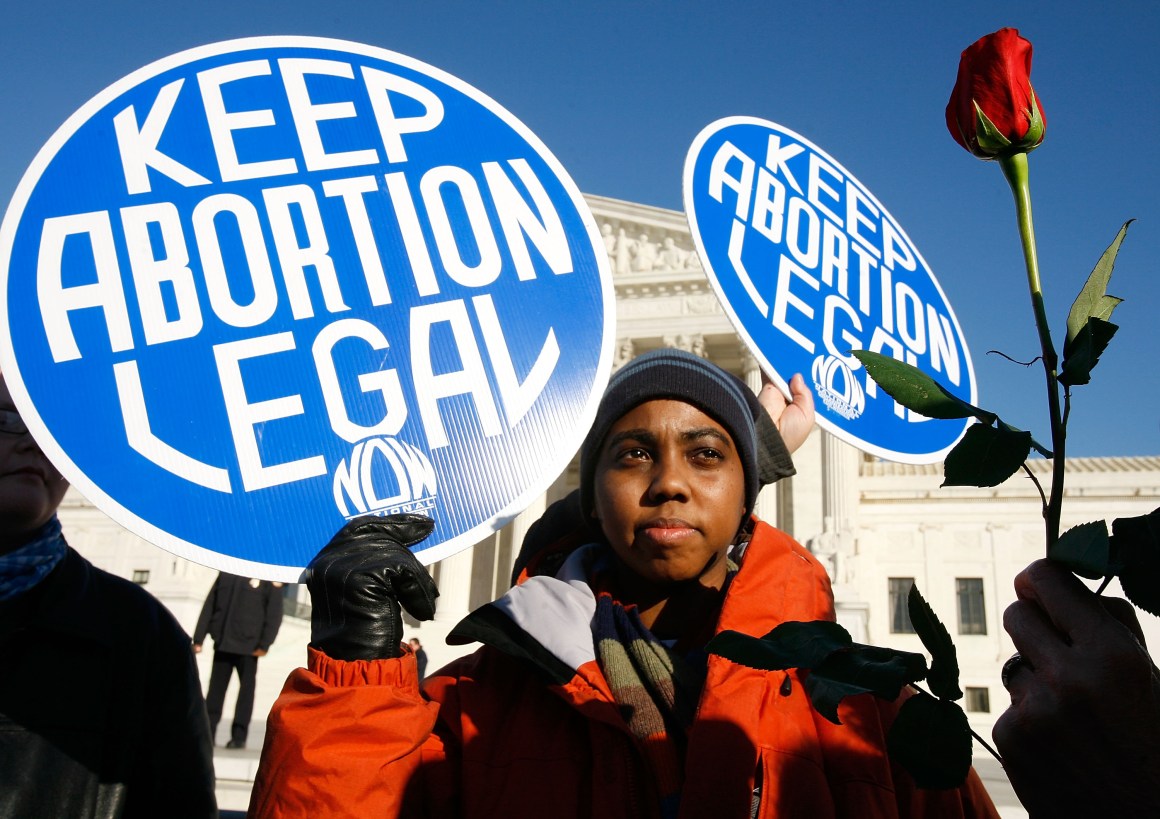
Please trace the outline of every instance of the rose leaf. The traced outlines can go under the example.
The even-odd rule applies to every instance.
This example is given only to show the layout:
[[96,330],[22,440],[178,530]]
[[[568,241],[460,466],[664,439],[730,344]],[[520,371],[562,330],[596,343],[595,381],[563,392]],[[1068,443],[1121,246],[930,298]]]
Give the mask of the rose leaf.
[[907,770],[920,788],[935,789],[950,789],[960,787],[965,781],[970,769],[972,754],[972,740],[966,715],[956,703],[919,693],[902,704],[887,737],[887,750],[892,759]]
[[1109,536],[1106,521],[1100,520],[1075,526],[1062,534],[1050,548],[1048,554],[1048,558],[1062,563],[1075,574],[1091,579],[1098,579],[1109,574],[1110,551]]
[[931,655],[931,662],[927,682],[930,691],[940,699],[957,700],[964,695],[959,686],[959,668],[956,648],[949,633],[916,586],[912,584],[908,597],[908,610],[912,623],[924,646]]
[[811,669],[820,664],[832,653],[852,645],[852,638],[842,626],[830,621],[784,622],[760,639],[727,629],[714,637],[707,645],[707,651],[748,667],[764,670],[779,670],[792,668]]
[[1144,516],[1117,519],[1113,521],[1112,551],[1113,560],[1119,567],[1118,576],[1124,593],[1133,604],[1152,614],[1160,616],[1160,508]]
[[995,415],[963,401],[949,392],[932,378],[917,368],[888,356],[864,350],[852,350],[852,354],[866,367],[868,373],[883,390],[902,405],[928,418],[939,419],[954,419],[975,417],[987,424],[994,423]]
[[973,486],[982,487],[997,486],[1015,473],[1026,459],[1030,451],[1032,439],[1029,432],[1018,430],[1005,424],[995,427],[983,424],[974,424],[968,428],[962,440],[949,452],[944,464],[944,481],[942,486]]
[[1066,386],[1086,385],[1090,380],[1090,374],[1118,329],[1117,325],[1093,316],[1088,319],[1075,337],[1069,341],[1064,350],[1064,359],[1058,381]]
[[1113,296],[1108,296],[1106,292],[1114,267],[1115,261],[1129,226],[1133,220],[1128,220],[1119,230],[1115,238],[1102,255],[1073,304],[1069,312],[1064,350],[1066,357],[1072,344],[1087,323],[1089,318],[1094,317],[1107,321],[1111,316],[1113,310],[1122,300]]
[[927,671],[926,658],[920,654],[882,647],[854,644],[849,648],[834,652],[806,675],[804,686],[815,709],[827,719],[836,724],[840,724],[837,712],[839,702],[846,696],[868,693],[890,700],[896,700],[905,684],[923,679]]

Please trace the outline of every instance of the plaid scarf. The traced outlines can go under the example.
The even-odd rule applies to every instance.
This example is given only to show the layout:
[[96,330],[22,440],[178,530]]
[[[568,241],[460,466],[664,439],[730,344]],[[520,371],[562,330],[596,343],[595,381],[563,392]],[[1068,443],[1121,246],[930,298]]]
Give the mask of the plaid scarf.
[[[707,670],[707,657],[702,642],[687,652],[680,646],[670,647],[658,640],[641,621],[637,606],[620,604],[607,588],[607,573],[598,569],[592,583],[597,599],[593,630],[597,659],[631,735],[635,738],[649,764],[659,791],[662,819],[670,819],[678,814],[688,731],[692,724]],[[730,560],[727,583],[737,571],[737,565]]]
[[15,550],[0,556],[0,600],[11,599],[37,585],[65,557],[67,550],[59,521],[55,515],[37,532],[32,540]]

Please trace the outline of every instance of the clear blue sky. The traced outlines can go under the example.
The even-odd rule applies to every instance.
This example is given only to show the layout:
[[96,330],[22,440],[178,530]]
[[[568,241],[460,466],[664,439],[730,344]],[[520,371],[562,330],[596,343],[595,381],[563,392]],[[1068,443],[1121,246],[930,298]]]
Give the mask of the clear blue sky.
[[1068,306],[1122,221],[1135,217],[1110,290],[1126,300],[1114,317],[1122,327],[1087,387],[1076,390],[1069,443],[1070,455],[1160,454],[1160,379],[1157,375],[1160,233],[1160,6],[1144,0],[1110,3],[1099,10],[1080,2],[867,3],[697,2],[467,2],[363,0],[206,0],[180,4],[121,0],[9,3],[0,31],[0,198],[5,205],[36,151],[76,108],[114,81],[153,60],[196,45],[243,36],[297,34],[353,39],[407,54],[457,75],[499,101],[542,138],[585,192],[675,209],[681,207],[680,180],[686,150],[703,125],[726,115],[752,115],[780,122],[823,147],[868,186],[903,226],[935,272],[959,317],[976,363],[982,405],[1048,441],[1042,373],[985,353],[994,348],[1023,361],[1038,354],[1009,193],[997,166],[975,160],[953,143],[942,122],[960,51],[978,37],[1005,25],[1017,26],[1035,45],[1033,79],[1048,121],[1046,143],[1031,156],[1032,185],[1049,313],[1059,343]]

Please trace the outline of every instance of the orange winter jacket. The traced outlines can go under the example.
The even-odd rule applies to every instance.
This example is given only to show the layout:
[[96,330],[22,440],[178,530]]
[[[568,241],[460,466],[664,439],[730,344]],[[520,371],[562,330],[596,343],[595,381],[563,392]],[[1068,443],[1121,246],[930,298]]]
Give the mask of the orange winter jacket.
[[[426,679],[421,693],[413,655],[378,661],[341,662],[309,649],[309,669],[294,670],[269,716],[266,741],[250,807],[252,817],[558,817],[562,819],[636,819],[659,816],[658,797],[643,754],[628,732],[595,659],[591,628],[595,599],[585,580],[593,548],[576,551],[555,577],[533,577],[461,622],[451,639],[484,642],[484,647]],[[891,819],[999,817],[974,772],[960,790],[919,791],[906,773],[892,765],[882,749],[896,707],[867,695],[845,699],[839,709],[840,727],[820,716],[810,705],[797,671],[761,672],[712,655],[696,718],[689,734],[680,817],[748,818],[756,801],[759,817]],[[782,621],[835,619],[827,574],[814,557],[788,536],[759,522],[723,603],[717,626],[761,637]]]

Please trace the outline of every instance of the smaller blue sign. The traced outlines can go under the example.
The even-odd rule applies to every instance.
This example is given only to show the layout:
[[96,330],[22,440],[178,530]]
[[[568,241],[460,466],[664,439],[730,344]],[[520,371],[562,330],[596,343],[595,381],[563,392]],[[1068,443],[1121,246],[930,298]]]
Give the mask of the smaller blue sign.
[[434,518],[435,530],[415,551],[426,564],[471,546],[515,516],[564,470],[590,424],[610,369],[615,300],[604,245],[580,191],[546,147],[507,110],[459,79],[402,55],[350,42],[287,36],[222,42],[174,55],[141,69],[97,95],[59,129],[27,170],[0,228],[0,359],[7,384],[36,441],[75,487],[119,523],[156,544],[224,571],[290,582],[347,519],[366,514],[421,513]]
[[878,388],[850,350],[870,350],[915,365],[961,399],[976,404],[976,383],[969,350],[952,308],[926,262],[894,218],[846,168],[804,137],[773,122],[734,116],[714,122],[699,134],[689,150],[684,171],[684,207],[703,266],[734,326],[760,362],[785,391],[792,374],[800,372],[812,383],[817,398],[818,422],[823,428],[869,453],[908,464],[940,461],[966,431],[969,420],[930,420],[904,408]]

